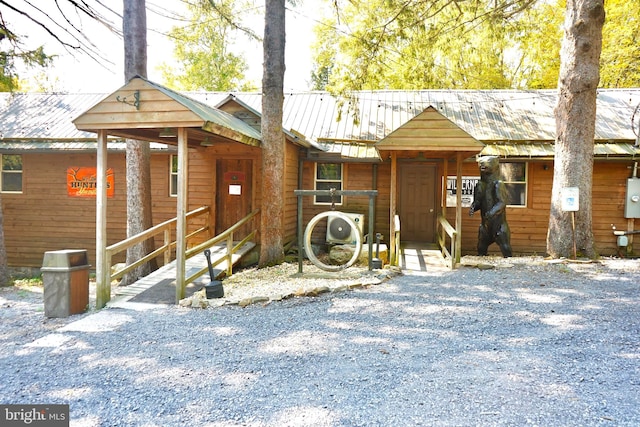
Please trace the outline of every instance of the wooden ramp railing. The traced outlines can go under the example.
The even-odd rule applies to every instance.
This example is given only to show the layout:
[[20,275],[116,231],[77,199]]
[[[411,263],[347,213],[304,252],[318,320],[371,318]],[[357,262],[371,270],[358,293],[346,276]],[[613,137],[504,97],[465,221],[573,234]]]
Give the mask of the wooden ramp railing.
[[[177,218],[173,218],[157,225],[143,232],[111,245],[106,248],[106,267],[107,271],[111,271],[113,257],[118,254],[125,252],[128,248],[147,240],[162,234],[163,238],[163,245],[144,257],[116,272],[109,273],[109,283],[120,278],[125,274],[159,256],[164,255],[164,264],[168,264],[172,259],[171,252],[176,246],[176,241],[171,238],[175,233],[177,222]],[[205,221],[204,225],[191,233],[187,235],[187,242],[194,237],[209,232],[208,216],[210,208],[207,206],[203,206],[186,214],[187,224],[197,218],[204,217]]]
[[[251,232],[242,240],[238,242],[234,242],[234,234],[243,226],[253,219],[260,211],[259,209],[254,211],[220,234],[198,245],[191,248],[186,251],[186,260],[202,252],[205,250],[222,242],[226,242],[226,255],[222,257],[212,261],[212,266],[214,267],[224,261],[227,261],[227,276],[232,276],[233,260],[233,256],[249,242],[254,240],[257,233],[257,228]],[[201,270],[184,279],[186,283],[190,283],[204,274],[208,271],[208,266],[204,266]]]
[[[459,255],[457,253],[457,243],[458,233],[443,215],[439,215],[437,225],[438,244],[449,268],[454,269]],[[447,242],[449,242],[449,247],[447,247]]]
[[[137,267],[159,256],[164,256],[164,265],[168,264],[175,258],[172,253],[176,246],[176,241],[173,237],[176,232],[177,218],[173,218],[155,226],[141,233],[106,247],[106,269],[109,273],[107,284],[110,293],[110,286],[113,281],[120,278]],[[256,228],[239,242],[234,242],[234,234],[244,225],[255,218],[261,210],[257,209],[220,234],[211,238],[186,250],[185,255],[185,260],[201,253],[206,249],[225,242],[227,250],[224,256],[212,261],[213,267],[227,260],[226,268],[228,277],[232,274],[234,255],[238,254],[241,249],[245,248],[247,243],[255,239],[257,232]],[[113,257],[125,251],[129,248],[141,242],[154,238],[159,235],[163,235],[163,245],[144,257],[116,272],[111,272]],[[187,243],[195,237],[205,233],[209,233],[210,228],[208,222],[209,206],[203,206],[186,214],[188,224],[198,218],[204,217],[204,225],[187,235]],[[205,263],[202,269],[185,278],[184,284],[188,284],[208,272],[208,267]],[[176,298],[181,298],[184,293],[184,289],[177,289]]]

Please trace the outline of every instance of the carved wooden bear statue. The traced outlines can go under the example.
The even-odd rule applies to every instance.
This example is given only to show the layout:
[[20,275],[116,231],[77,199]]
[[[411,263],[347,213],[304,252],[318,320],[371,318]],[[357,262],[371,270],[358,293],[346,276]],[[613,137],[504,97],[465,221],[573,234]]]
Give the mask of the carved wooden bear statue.
[[510,243],[510,230],[506,218],[506,207],[507,203],[506,188],[500,177],[498,156],[482,156],[478,160],[481,178],[475,187],[473,202],[468,215],[472,216],[476,211],[481,210],[482,218],[479,228],[477,249],[479,255],[487,255],[487,251],[490,244],[495,242],[500,248],[503,257],[512,257],[512,251]]

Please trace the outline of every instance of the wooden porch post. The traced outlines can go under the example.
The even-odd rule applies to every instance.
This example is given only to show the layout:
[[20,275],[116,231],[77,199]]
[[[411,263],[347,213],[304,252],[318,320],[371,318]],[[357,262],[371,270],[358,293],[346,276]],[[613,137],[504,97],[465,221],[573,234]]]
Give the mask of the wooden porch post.
[[447,183],[448,171],[448,160],[450,160],[446,157],[444,158],[443,173],[443,177],[444,177],[442,186],[441,197],[441,211],[442,215],[446,218],[446,214],[447,200],[446,201],[447,193],[447,189],[448,181]]
[[185,297],[186,260],[185,256],[186,248],[186,224],[187,202],[188,176],[188,156],[187,133],[185,128],[181,127],[178,130],[178,184],[177,207],[176,253],[176,304]]
[[462,235],[461,231],[462,227],[462,153],[457,153],[456,160],[456,189],[457,187],[456,196],[456,225],[455,227],[457,235],[455,247],[455,255],[454,266],[460,262],[461,254],[461,243]]
[[97,141],[97,152],[96,219],[96,309],[104,308],[110,299],[111,291],[110,280],[110,272],[106,263],[107,220],[107,132],[99,129]]
[[390,199],[390,264],[396,266],[398,265],[399,255],[401,254],[396,253],[395,217],[397,206],[397,157],[396,153],[392,151],[391,154],[391,168]]

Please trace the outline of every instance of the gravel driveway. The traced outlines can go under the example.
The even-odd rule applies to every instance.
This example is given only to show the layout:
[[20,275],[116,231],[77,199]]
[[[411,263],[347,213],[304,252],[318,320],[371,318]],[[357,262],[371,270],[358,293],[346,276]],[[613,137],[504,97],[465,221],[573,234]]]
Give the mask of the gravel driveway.
[[493,261],[492,269],[464,266],[454,271],[410,272],[368,288],[262,304],[197,309],[160,306],[143,310],[112,308],[64,319],[43,320],[41,308],[27,297],[6,290],[0,293],[0,404],[69,403],[73,425],[82,426],[519,426],[640,426],[640,266],[638,260],[606,260],[596,263],[551,263],[525,258]]

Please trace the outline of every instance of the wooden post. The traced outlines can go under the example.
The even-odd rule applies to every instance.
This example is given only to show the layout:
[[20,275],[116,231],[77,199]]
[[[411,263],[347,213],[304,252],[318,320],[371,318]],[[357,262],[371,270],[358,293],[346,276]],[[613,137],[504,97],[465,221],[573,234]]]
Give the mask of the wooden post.
[[231,277],[233,269],[233,258],[232,254],[233,246],[233,233],[232,231],[227,239],[226,244],[227,272],[226,270],[227,277]]
[[626,248],[626,255],[629,256],[632,254],[633,250],[633,238],[635,227],[635,219],[633,218],[628,218],[627,221],[627,231],[629,232],[628,237],[628,244]]
[[442,214],[446,219],[447,195],[447,190],[448,180],[447,182],[448,174],[448,158],[444,158],[443,173],[443,179],[441,195],[441,208]]
[[462,227],[462,159],[462,153],[457,153],[456,160],[456,189],[456,233],[455,256],[452,255],[453,268],[460,262],[461,254],[461,245],[462,235],[461,231]]
[[187,202],[188,180],[188,150],[186,129],[181,126],[178,130],[178,184],[177,207],[176,253],[176,305],[185,295],[185,289],[186,285],[185,281],[186,269],[186,224]]
[[572,230],[573,246],[573,260],[577,259],[577,253],[576,238],[575,217],[575,211],[571,211]]
[[303,274],[303,263],[304,239],[303,235],[304,231],[303,224],[303,201],[301,195],[297,195],[297,211],[298,219],[297,217],[298,249],[298,273]]
[[369,198],[369,209],[368,232],[369,237],[368,242],[368,270],[371,271],[372,269],[372,258],[374,233],[374,224],[373,224],[375,216],[375,197],[371,196]]
[[107,135],[105,130],[98,131],[97,148],[97,181],[96,189],[97,193],[96,198],[96,309],[104,308],[110,299],[111,292],[110,279],[110,269],[107,262],[106,252],[107,234]]
[[390,178],[391,176],[390,191],[390,246],[389,250],[390,256],[390,265],[397,266],[400,255],[396,250],[395,220],[394,220],[396,212],[397,206],[397,156],[395,152],[391,152],[391,171]]

